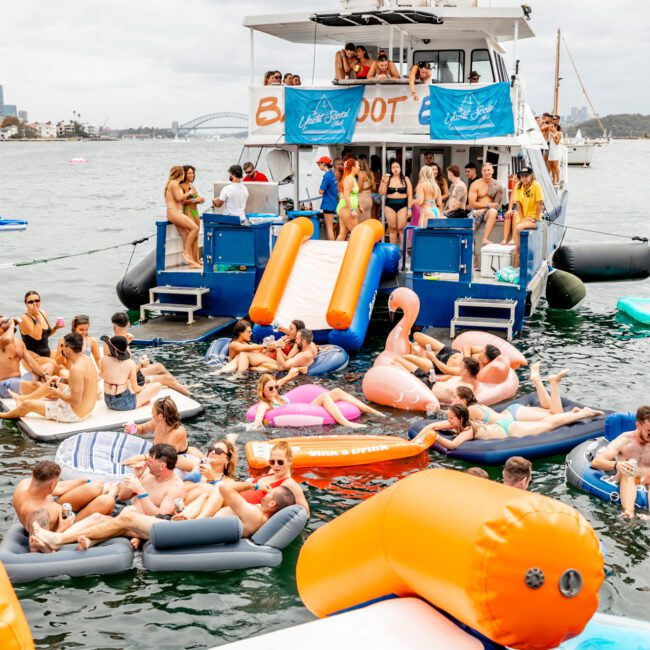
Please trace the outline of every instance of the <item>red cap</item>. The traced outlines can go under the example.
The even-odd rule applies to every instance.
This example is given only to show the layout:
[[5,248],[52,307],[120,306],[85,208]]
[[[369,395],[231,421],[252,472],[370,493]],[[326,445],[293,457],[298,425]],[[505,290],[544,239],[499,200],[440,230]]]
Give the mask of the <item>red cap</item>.
[[326,156],[322,156],[319,160],[316,161],[317,164],[322,164],[331,165],[332,163],[332,161],[330,157]]

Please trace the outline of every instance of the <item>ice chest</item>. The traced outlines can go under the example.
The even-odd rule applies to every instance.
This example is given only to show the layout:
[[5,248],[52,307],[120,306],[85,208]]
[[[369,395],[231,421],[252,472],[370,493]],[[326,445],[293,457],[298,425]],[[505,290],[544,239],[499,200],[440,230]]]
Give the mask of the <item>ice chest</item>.
[[490,244],[481,248],[481,268],[480,273],[481,277],[485,277],[494,278],[498,270],[507,266],[512,266],[512,262],[515,248],[515,245],[510,245]]

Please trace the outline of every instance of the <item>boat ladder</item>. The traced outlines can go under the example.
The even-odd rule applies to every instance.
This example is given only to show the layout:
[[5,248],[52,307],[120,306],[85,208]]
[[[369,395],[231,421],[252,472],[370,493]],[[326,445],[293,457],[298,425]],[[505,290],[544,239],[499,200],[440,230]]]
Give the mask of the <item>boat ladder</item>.
[[[194,317],[194,313],[202,309],[202,296],[209,292],[209,288],[199,287],[157,286],[149,289],[150,302],[140,306],[140,322],[146,322],[146,311],[156,311],[162,313],[187,313],[188,320],[187,324],[190,325],[195,322]],[[196,304],[171,303],[161,302],[154,297],[161,294],[184,296],[190,296],[195,298]]]
[[[457,328],[476,328],[492,330],[506,330],[508,340],[512,339],[517,301],[510,299],[492,299],[470,298],[456,298],[454,306],[454,317],[450,323],[450,335],[453,340]],[[481,312],[489,312],[488,316],[480,316]]]

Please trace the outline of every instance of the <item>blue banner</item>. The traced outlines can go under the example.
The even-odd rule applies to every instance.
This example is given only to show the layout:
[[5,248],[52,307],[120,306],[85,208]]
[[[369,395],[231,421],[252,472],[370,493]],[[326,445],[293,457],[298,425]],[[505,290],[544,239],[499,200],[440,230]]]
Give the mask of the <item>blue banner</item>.
[[482,88],[460,90],[445,88],[434,85],[430,85],[430,136],[432,140],[468,140],[513,134],[515,129],[510,94],[510,86],[508,82],[499,82]]
[[331,90],[285,88],[285,142],[293,144],[331,144],[351,142],[355,127],[357,114],[363,97],[364,86],[357,86],[352,88]]

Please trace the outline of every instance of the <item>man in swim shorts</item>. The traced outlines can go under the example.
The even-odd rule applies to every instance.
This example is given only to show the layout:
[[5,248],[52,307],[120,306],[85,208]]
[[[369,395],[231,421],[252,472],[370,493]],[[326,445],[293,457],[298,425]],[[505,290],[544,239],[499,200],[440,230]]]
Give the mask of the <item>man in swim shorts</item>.
[[[114,498],[104,492],[104,484],[98,481],[88,481],[82,478],[63,481],[59,481],[61,469],[57,463],[50,461],[39,461],[34,465],[31,478],[21,480],[16,487],[12,500],[12,505],[21,524],[30,534],[30,551],[42,550],[39,546],[32,543],[33,523],[37,522],[43,528],[50,531],[62,532],[68,529],[76,521],[80,521],[96,512],[107,513],[112,510]],[[66,518],[62,517],[62,503],[69,503],[76,514]]]
[[519,456],[512,456],[506,462],[503,471],[503,484],[509,486],[524,490],[528,489],[532,476],[532,463],[528,460]]
[[77,333],[69,333],[64,336],[61,349],[61,353],[70,363],[69,369],[68,386],[51,384],[46,396],[50,399],[32,399],[18,400],[15,408],[10,411],[0,414],[0,418],[6,418],[13,419],[22,417],[33,412],[51,420],[68,423],[80,422],[89,416],[93,410],[97,400],[98,388],[98,377],[96,368],[93,360],[83,353],[83,337]]
[[642,406],[637,409],[635,430],[623,433],[610,442],[592,461],[591,466],[596,469],[616,472],[615,480],[619,482],[620,500],[624,518],[630,518],[635,516],[635,505],[638,483],[650,484],[650,406]]
[[[15,327],[13,319],[0,316],[0,398],[11,398],[10,391],[17,394],[25,394],[34,391],[39,385],[36,377],[45,378],[47,373],[33,357],[27,351],[23,341],[15,337]],[[21,362],[32,371],[21,376],[20,366]]]
[[281,349],[277,349],[277,360],[278,369],[283,371],[292,368],[299,368],[305,373],[307,368],[313,363],[318,353],[318,348],[313,342],[313,334],[311,330],[304,328],[298,331],[296,337],[295,346],[287,356]]
[[181,479],[174,472],[178,456],[174,447],[167,444],[157,444],[150,448],[147,459],[143,465],[134,467],[134,474],[127,477],[122,484],[118,496],[121,501],[132,500],[132,504],[126,507],[114,519],[98,513],[60,533],[52,532],[43,529],[37,522],[34,526],[34,543],[45,549],[55,551],[65,544],[77,542],[80,550],[89,548],[96,543],[117,536],[131,536],[134,547],[139,546],[139,540],[148,539],[151,526],[157,522],[170,520],[175,508],[175,501],[186,497],[186,489]]

